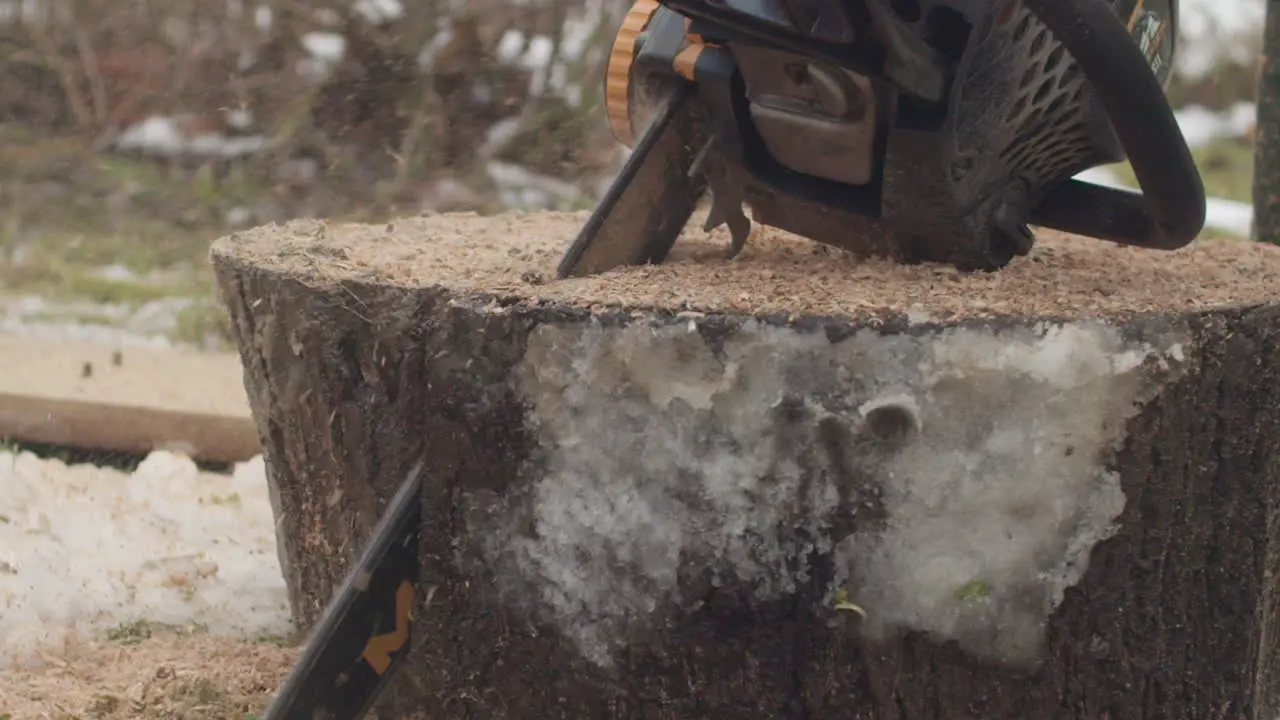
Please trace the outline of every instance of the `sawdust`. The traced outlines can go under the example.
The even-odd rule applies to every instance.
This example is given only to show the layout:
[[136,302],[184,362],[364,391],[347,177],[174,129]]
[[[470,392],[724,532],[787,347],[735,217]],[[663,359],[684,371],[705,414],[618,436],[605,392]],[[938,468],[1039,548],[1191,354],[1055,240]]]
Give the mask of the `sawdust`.
[[132,640],[105,641],[47,661],[49,665],[38,670],[0,671],[0,717],[15,720],[68,720],[84,718],[131,718],[136,720],[187,718],[241,719],[258,717],[298,656],[296,651],[271,644],[246,643],[202,634],[170,632]]
[[385,225],[327,224],[313,219],[260,227],[219,240],[213,252],[323,285],[351,279],[411,287],[440,285],[455,291],[488,293],[530,301],[552,301],[585,307],[871,318],[904,313],[921,320],[1003,316],[1111,317],[1144,312],[1174,312],[1271,302],[1280,292],[1280,247],[1229,240],[1205,240],[1175,252],[1144,250],[1041,230],[1035,252],[996,273],[964,273],[938,265],[903,265],[882,259],[864,260],[770,228],[758,228],[745,252],[733,261],[722,259],[728,238],[721,230],[708,234],[690,225],[664,265],[625,268],[590,278],[556,279],[555,264],[586,218],[587,213],[509,213],[486,217],[467,213],[412,218]]

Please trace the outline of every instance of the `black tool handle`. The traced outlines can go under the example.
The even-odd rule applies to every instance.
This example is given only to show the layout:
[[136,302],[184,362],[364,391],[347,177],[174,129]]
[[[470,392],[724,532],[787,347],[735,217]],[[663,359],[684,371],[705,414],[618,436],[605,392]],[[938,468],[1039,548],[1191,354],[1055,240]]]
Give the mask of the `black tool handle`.
[[264,715],[265,720],[306,720],[317,717],[332,720],[359,720],[369,711],[411,648],[410,627],[418,593],[422,479],[423,461],[419,460],[395,493],[368,540],[368,544],[315,627],[301,656]]
[[1202,179],[1160,82],[1120,18],[1105,0],[1022,0],[1070,52],[1106,110],[1140,186],[1142,194],[1072,180],[1049,192],[1031,217],[1032,224],[1142,247],[1171,250],[1180,248],[1193,241],[1205,225],[1206,201]]

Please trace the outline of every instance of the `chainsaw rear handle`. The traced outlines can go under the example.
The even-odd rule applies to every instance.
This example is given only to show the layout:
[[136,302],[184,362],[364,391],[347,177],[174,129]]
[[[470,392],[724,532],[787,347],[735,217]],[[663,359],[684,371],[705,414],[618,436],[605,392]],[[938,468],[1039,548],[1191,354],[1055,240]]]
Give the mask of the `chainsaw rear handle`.
[[1025,5],[1071,53],[1103,105],[1142,190],[1142,194],[1071,180],[1048,194],[1032,216],[1031,223],[1065,231],[1153,249],[1174,250],[1188,245],[1204,227],[1206,208],[1205,187],[1161,84],[1123,22],[1104,0],[1023,0]]

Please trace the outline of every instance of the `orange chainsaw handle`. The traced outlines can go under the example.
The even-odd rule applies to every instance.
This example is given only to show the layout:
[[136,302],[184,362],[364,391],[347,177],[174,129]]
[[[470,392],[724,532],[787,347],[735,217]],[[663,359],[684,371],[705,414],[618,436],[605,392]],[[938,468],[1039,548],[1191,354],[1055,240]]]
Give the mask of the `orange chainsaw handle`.
[[[1203,228],[1207,209],[1203,181],[1162,86],[1119,16],[1102,0],[1023,0],[1025,5],[1071,53],[1109,115],[1113,129],[1128,158],[1142,191],[1138,193],[1072,180],[1048,193],[1030,219],[1036,225],[1143,247],[1171,250],[1187,246]],[[1169,20],[1176,30],[1176,8],[1172,8],[1175,15]]]

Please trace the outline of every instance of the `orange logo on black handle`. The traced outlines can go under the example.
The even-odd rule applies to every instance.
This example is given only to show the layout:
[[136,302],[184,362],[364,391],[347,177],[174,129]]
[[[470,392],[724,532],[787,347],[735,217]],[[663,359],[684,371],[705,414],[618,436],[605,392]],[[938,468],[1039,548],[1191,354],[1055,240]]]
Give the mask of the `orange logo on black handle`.
[[391,655],[404,647],[408,640],[414,596],[414,589],[411,583],[405,579],[397,589],[395,604],[395,613],[396,621],[395,628],[391,632],[375,636],[368,642],[362,656],[378,675],[385,674],[392,661]]

